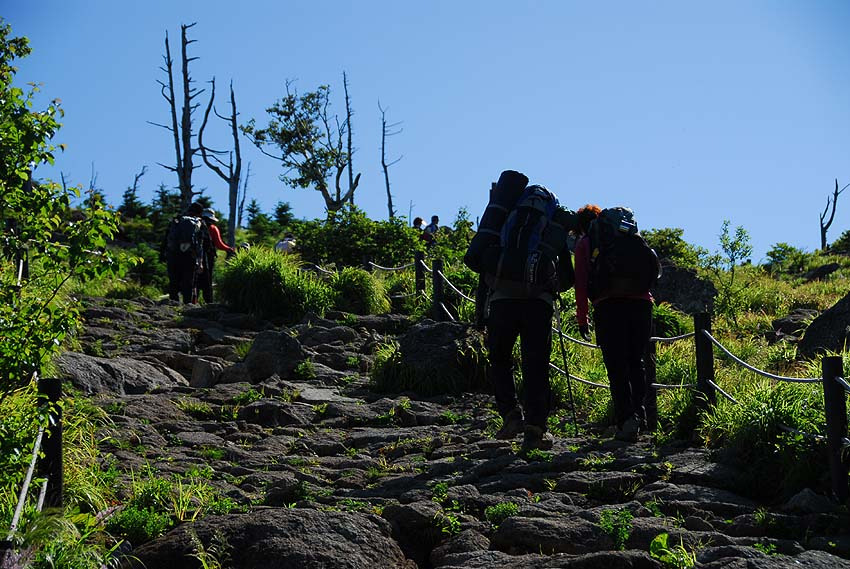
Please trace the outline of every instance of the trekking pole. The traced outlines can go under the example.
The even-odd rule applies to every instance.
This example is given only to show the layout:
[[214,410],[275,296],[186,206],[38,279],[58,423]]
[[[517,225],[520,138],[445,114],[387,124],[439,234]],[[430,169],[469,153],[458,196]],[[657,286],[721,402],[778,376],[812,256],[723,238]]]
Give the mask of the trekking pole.
[[571,406],[575,437],[579,432],[577,422],[575,405],[573,396],[565,346],[563,337],[561,311],[563,302],[559,294],[557,296],[558,306],[556,312],[556,316],[558,327],[558,334],[561,350],[564,369],[568,387],[568,394]]

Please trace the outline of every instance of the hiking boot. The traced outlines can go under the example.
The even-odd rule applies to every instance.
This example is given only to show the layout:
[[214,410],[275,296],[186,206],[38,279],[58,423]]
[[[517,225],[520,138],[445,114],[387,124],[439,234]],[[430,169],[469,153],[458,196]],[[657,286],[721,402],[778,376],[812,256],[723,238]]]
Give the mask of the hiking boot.
[[533,425],[526,425],[525,427],[522,445],[520,450],[520,454],[525,454],[533,450],[549,450],[553,447],[554,439],[552,435],[541,428]]
[[495,438],[501,440],[507,440],[512,439],[522,432],[524,427],[524,422],[522,412],[519,408],[515,408],[503,417],[503,425],[495,434]]
[[627,442],[637,442],[640,429],[640,422],[638,418],[634,416],[630,416],[617,431],[614,437],[617,440]]

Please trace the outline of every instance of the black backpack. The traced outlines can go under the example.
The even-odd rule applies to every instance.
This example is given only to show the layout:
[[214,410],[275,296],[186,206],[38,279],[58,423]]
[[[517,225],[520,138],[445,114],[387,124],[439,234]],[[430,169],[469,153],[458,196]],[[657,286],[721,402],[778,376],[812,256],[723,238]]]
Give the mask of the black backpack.
[[198,217],[184,215],[176,218],[170,223],[167,239],[167,248],[169,252],[178,253],[183,253],[190,252],[197,257],[203,252],[203,221]]
[[597,218],[591,222],[588,233],[590,238],[590,277],[588,296],[592,301],[602,297],[636,296],[647,293],[657,280],[659,273],[659,264],[657,256],[640,234],[631,209],[622,207],[603,209]]
[[562,260],[558,256],[565,248],[567,229],[559,220],[561,210],[556,196],[543,186],[533,185],[526,188],[507,217],[501,229],[499,247],[490,247],[484,254],[485,279],[490,288],[515,296],[533,298],[544,292],[555,292],[572,286],[572,266],[568,252]]

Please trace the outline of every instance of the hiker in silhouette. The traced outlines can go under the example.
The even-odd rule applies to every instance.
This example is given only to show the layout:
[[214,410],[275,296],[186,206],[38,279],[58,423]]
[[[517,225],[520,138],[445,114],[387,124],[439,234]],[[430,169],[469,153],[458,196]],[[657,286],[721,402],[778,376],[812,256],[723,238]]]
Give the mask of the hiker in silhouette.
[[[577,241],[575,247],[575,276],[576,317],[582,339],[589,341],[588,314],[588,300],[592,301],[596,340],[601,349],[609,381],[616,428],[615,439],[634,443],[646,425],[646,410],[644,405],[647,389],[644,357],[652,329],[652,309],[653,299],[648,286],[639,290],[629,290],[599,283],[613,282],[612,276],[621,276],[615,273],[617,264],[607,260],[618,253],[592,241],[602,239],[593,225],[603,212],[597,205],[588,204],[577,211]],[[647,265],[647,272],[658,274],[657,257],[653,261],[654,252],[650,251],[651,255],[640,257],[641,266]],[[601,271],[609,270],[609,277],[603,278]],[[624,237],[615,237],[614,241],[627,239]]]
[[201,218],[203,207],[200,203],[195,202],[190,205],[183,214],[176,216],[169,224],[163,245],[169,281],[169,299],[176,301],[182,300],[184,304],[197,303],[197,280],[203,271],[203,242],[205,230]]
[[436,240],[436,235],[439,230],[439,218],[437,215],[433,215],[429,224],[425,226],[421,235],[422,239],[425,241],[428,246],[432,246]]

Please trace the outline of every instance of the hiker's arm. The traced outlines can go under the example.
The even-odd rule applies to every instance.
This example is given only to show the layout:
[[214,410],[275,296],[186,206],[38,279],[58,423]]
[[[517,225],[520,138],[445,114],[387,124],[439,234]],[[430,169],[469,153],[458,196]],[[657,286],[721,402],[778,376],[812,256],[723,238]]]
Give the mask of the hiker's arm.
[[213,245],[216,249],[225,251],[229,253],[234,252],[234,249],[223,242],[220,232],[219,228],[215,225],[210,225],[209,230],[211,240]]

